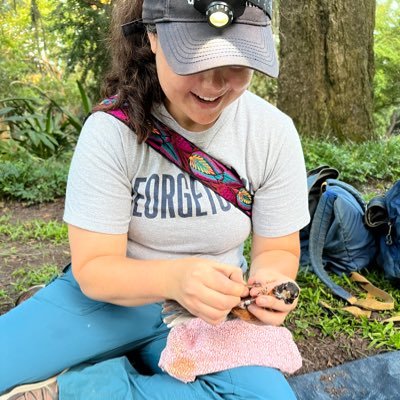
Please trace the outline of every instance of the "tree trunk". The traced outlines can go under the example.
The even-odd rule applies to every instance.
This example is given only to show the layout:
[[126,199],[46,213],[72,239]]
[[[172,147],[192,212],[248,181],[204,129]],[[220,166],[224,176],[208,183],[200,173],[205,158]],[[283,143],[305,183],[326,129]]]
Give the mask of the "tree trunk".
[[278,107],[291,116],[302,134],[324,137],[331,135],[341,140],[361,141],[373,137],[373,93],[372,86],[374,70],[373,41],[373,33],[375,17],[375,0],[334,0],[310,0],[304,1],[286,0],[280,2],[280,75],[278,83]]

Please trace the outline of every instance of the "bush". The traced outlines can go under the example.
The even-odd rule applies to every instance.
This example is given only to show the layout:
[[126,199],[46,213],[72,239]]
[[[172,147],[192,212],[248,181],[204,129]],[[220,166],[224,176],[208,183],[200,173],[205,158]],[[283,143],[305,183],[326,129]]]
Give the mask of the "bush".
[[71,149],[76,141],[76,139],[69,128],[69,121],[64,119],[62,113],[51,103],[44,105],[35,99],[23,98],[0,99],[0,104],[4,104],[4,108],[0,109],[0,113],[3,117],[2,122],[8,125],[10,136],[17,141],[27,150],[32,154],[44,159],[57,154],[67,149]]
[[45,160],[33,157],[23,150],[18,150],[19,147],[14,147],[17,151],[11,155],[0,154],[2,159],[0,166],[0,198],[20,200],[32,204],[46,202],[65,195],[66,185],[69,166],[70,153],[57,160],[52,158]]
[[400,179],[400,137],[393,137],[376,141],[367,141],[361,144],[347,143],[340,144],[330,140],[324,141],[303,137],[302,142],[306,163],[307,169],[314,168],[319,165],[329,165],[338,169],[341,175],[341,179],[355,185],[359,184],[363,184],[371,180],[379,180],[392,182]]
[[374,83],[375,120],[378,131],[381,135],[385,133],[394,133],[389,129],[390,119],[394,117],[395,111],[399,116],[400,108],[400,8],[396,0],[381,0],[377,5],[374,52],[375,52],[375,66],[376,70]]
[[[13,98],[0,99],[0,116],[2,124],[8,126],[5,130],[12,139],[16,141],[33,155],[45,159],[56,156],[66,151],[72,150],[75,144],[83,125],[82,120],[74,115],[49,96],[39,88],[31,85],[39,94],[39,98],[11,97]],[[86,116],[92,109],[91,101],[80,82],[76,82],[81,96],[81,110]]]

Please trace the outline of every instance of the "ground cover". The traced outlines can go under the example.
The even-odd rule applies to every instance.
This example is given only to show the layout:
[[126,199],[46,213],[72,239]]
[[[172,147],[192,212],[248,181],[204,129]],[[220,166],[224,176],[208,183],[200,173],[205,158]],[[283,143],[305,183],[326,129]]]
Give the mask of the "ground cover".
[[[293,332],[303,358],[303,366],[299,373],[304,373],[323,369],[341,364],[348,361],[387,351],[400,350],[400,328],[392,323],[388,324],[380,322],[385,318],[400,312],[397,305],[394,311],[372,315],[372,320],[358,319],[340,310],[342,303],[332,297],[328,290],[322,286],[316,277],[311,273],[301,272],[298,279],[302,292],[298,308],[289,318],[285,325]],[[61,270],[70,258],[66,226],[62,222],[64,202],[62,198],[53,202],[29,206],[14,201],[0,202],[0,315],[13,307],[16,299],[21,292],[31,285],[47,281]],[[381,273],[372,270],[366,275],[377,285],[391,292],[396,299],[396,304],[400,303],[400,291],[384,280]],[[359,289],[344,279],[340,279],[341,284],[346,285],[354,292]],[[320,301],[328,302],[334,310],[327,310],[321,306]]]

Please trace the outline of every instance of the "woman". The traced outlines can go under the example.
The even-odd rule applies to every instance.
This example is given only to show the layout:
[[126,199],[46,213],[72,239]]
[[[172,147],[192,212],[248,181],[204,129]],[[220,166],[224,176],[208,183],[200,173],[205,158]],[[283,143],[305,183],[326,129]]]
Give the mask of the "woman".
[[[201,5],[208,1],[158,0],[120,1],[114,6],[111,43],[112,67],[105,83],[105,97],[117,96],[107,103],[109,109],[123,107],[129,118],[129,127],[106,112],[95,112],[85,123],[72,161],[68,182],[64,219],[68,224],[72,263],[63,274],[31,298],[0,318],[1,356],[0,392],[6,393],[0,399],[203,399],[291,399],[295,396],[281,373],[273,368],[243,366],[200,377],[186,385],[161,371],[157,364],[169,331],[162,321],[160,303],[166,299],[175,300],[192,314],[213,325],[218,325],[249,291],[242,277],[247,268],[243,253],[243,242],[252,233],[251,263],[248,284],[295,280],[299,259],[299,230],[308,223],[305,169],[299,138],[291,120],[271,105],[247,91],[254,69],[276,78],[278,69],[270,24],[270,2],[245,2],[234,10],[234,21],[224,29],[211,26]],[[150,122],[153,116],[238,173],[254,200],[251,218],[150,148],[144,141],[152,129]],[[247,309],[263,324],[280,325],[297,303],[288,304],[269,295],[259,296]],[[129,352],[131,363],[124,355]],[[40,381],[30,386],[20,385]]]

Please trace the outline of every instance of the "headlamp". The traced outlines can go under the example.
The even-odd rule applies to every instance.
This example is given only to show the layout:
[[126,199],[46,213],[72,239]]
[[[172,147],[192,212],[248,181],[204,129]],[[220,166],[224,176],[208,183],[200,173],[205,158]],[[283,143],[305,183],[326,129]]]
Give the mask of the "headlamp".
[[271,20],[271,7],[272,0],[252,0],[248,1],[244,0],[227,0],[221,1],[211,0],[194,0],[193,7],[201,13],[206,15],[208,23],[215,28],[223,28],[232,23],[233,19],[240,17],[244,12],[247,5],[261,8],[269,17]]
[[198,11],[207,16],[207,20],[210,25],[216,28],[222,28],[227,26],[231,23],[233,19],[238,17],[242,15],[245,9],[246,5],[246,1],[242,0],[230,0],[220,1],[198,0],[194,0],[194,6]]

